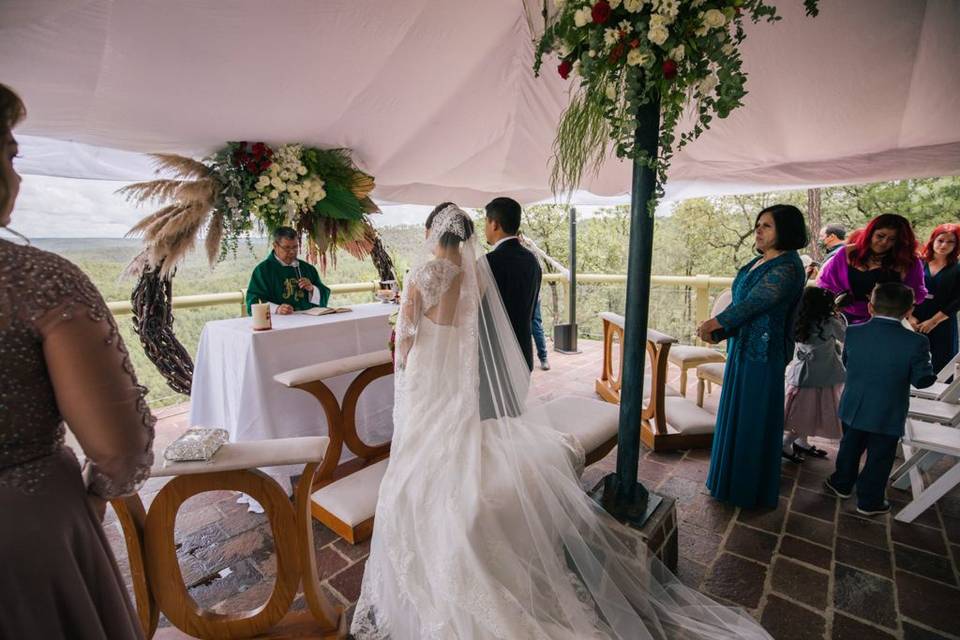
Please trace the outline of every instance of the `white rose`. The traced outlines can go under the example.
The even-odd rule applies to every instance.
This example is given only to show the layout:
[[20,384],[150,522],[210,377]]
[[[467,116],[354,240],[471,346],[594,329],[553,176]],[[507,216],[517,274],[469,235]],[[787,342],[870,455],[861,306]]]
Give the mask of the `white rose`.
[[627,56],[627,64],[630,66],[644,65],[650,56],[646,53],[642,52],[639,49],[635,48],[630,50]]
[[733,54],[735,49],[733,45],[729,43],[724,45],[721,49],[724,55],[725,55],[729,56]]
[[279,176],[271,178],[270,183],[275,189],[280,190],[283,188],[283,182]]
[[573,64],[572,68],[572,72],[576,75],[582,75],[582,63],[578,58]]
[[608,0],[608,3],[611,8],[611,9],[615,9],[619,7],[622,2],[622,0]]
[[616,100],[617,96],[617,86],[613,83],[607,83],[605,91],[606,97],[611,100]]
[[675,61],[679,62],[683,60],[685,56],[685,46],[682,44],[672,49],[669,53],[669,57]]
[[669,33],[666,27],[658,26],[650,29],[647,36],[650,41],[658,45],[663,45],[669,37]]
[[651,14],[649,22],[649,28],[652,29],[658,27],[662,27],[666,24],[663,16],[658,14]]
[[297,169],[297,174],[301,176],[303,176],[307,174],[307,169],[304,165],[300,165]]
[[713,92],[719,82],[718,77],[714,74],[710,74],[699,82],[698,89],[703,96],[709,95]]
[[279,195],[279,191],[275,190],[272,190],[269,194],[270,199],[277,199]]
[[619,39],[620,35],[619,30],[614,28],[607,28],[604,32],[604,41],[605,45],[610,46],[614,45]]
[[583,27],[592,21],[592,13],[590,7],[582,8],[574,13],[574,22],[577,27]]
[[710,28],[718,28],[726,24],[726,16],[720,11],[716,9],[708,9],[704,15],[704,24]]
[[626,10],[631,13],[637,13],[641,10],[645,3],[645,0],[623,0],[623,5]]

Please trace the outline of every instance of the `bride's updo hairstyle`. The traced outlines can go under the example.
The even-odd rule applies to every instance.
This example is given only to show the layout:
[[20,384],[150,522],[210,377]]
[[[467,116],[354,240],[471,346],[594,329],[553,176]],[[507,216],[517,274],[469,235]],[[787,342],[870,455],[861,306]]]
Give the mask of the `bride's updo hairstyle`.
[[[461,220],[463,225],[457,224],[456,232],[445,232],[441,234],[437,241],[440,246],[445,247],[455,247],[460,243],[470,238],[474,232],[474,225],[468,216],[455,213],[458,224]],[[456,207],[455,203],[449,202],[443,202],[435,207],[427,217],[425,225],[427,230],[431,229],[436,221],[439,214],[449,207]]]

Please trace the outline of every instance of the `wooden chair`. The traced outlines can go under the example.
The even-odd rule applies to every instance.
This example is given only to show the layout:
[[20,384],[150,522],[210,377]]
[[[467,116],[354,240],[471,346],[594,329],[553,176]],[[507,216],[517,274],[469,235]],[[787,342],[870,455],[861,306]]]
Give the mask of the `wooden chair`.
[[[680,369],[680,395],[686,396],[688,370],[710,363],[723,363],[727,359],[724,354],[711,347],[704,346],[676,344],[669,353],[669,361]],[[718,294],[711,311],[711,317],[715,317],[727,307],[732,300],[732,292],[728,289]]]
[[703,407],[704,397],[705,391],[712,394],[712,385],[722,386],[725,366],[725,362],[704,364],[697,367],[697,406]]
[[[646,403],[641,412],[641,441],[649,448],[656,451],[711,447],[716,417],[694,403],[669,391],[666,385],[670,349],[678,340],[655,330],[648,329],[646,344],[651,373],[649,380],[644,379],[644,398]],[[600,316],[603,321],[604,341],[603,361],[601,377],[596,380],[595,391],[607,402],[619,404],[620,398],[623,363],[622,352],[616,363],[613,358],[613,345],[615,341],[624,342],[624,317],[610,312],[601,312]]]
[[[380,481],[386,469],[390,442],[372,446],[364,443],[357,433],[356,408],[360,394],[374,380],[393,373],[392,356],[389,349],[291,370],[274,376],[274,380],[288,387],[302,390],[314,396],[320,403],[327,420],[330,441],[328,457],[318,472],[310,502],[313,515],[317,520],[352,544],[363,542],[372,535],[373,521]],[[360,372],[348,387],[341,405],[324,381],[354,372]],[[357,458],[340,465],[339,461],[344,444]]]
[[[162,487],[147,511],[138,494],[112,501],[125,536],[138,614],[146,638],[196,638],[214,639],[311,637],[328,639],[346,637],[346,620],[342,606],[331,604],[321,589],[315,555],[309,498],[315,475],[328,457],[329,439],[324,436],[224,444],[210,462],[187,462],[153,467],[151,477],[173,476],[172,480]],[[176,551],[174,532],[177,511],[181,504],[197,493],[219,490],[242,491],[258,501],[265,508],[273,534],[277,571],[273,590],[266,602],[256,609],[233,614],[223,614],[200,608],[185,587]],[[304,463],[304,469],[291,501],[278,483],[257,468]],[[308,610],[299,612],[289,612],[301,581]],[[164,614],[174,627],[157,631],[159,612]]]

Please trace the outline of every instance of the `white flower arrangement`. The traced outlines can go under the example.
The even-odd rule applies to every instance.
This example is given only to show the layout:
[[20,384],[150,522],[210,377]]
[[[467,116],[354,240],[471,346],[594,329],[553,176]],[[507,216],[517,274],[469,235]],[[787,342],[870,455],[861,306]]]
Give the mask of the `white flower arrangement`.
[[[742,72],[739,45],[746,38],[742,21],[779,20],[776,8],[762,0],[586,0],[557,2],[558,12],[538,43],[534,68],[538,74],[546,54],[559,54],[558,73],[579,83],[558,128],[553,166],[552,185],[556,193],[575,189],[587,167],[599,167],[608,151],[602,141],[612,140],[617,156],[644,162],[657,171],[657,197],[661,196],[667,168],[674,153],[706,130],[714,117],[723,118],[742,104],[747,76]],[[661,110],[658,158],[652,158],[634,145],[639,107],[656,99]],[[674,132],[688,108],[696,113],[689,130]],[[803,0],[809,16],[817,15],[817,0]]]

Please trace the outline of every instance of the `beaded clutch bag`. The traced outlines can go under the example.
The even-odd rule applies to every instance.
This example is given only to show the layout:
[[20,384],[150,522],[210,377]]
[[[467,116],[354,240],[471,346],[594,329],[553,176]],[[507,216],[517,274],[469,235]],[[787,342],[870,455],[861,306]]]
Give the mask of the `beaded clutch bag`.
[[226,429],[197,427],[189,429],[166,448],[164,452],[164,459],[170,462],[195,461],[209,461],[219,448],[230,439]]

